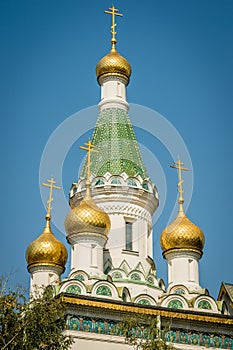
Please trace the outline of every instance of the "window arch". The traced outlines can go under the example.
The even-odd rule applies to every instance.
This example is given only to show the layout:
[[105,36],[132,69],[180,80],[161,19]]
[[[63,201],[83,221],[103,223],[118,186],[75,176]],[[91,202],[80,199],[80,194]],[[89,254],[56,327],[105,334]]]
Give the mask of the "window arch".
[[140,299],[138,302],[138,304],[145,305],[151,305],[150,301],[146,299]]
[[150,284],[154,284],[154,278],[150,276],[147,278],[147,280]]
[[139,280],[137,281],[141,280],[141,278],[139,274],[137,273],[133,273],[130,277],[131,280]]
[[103,179],[99,179],[95,182],[95,186],[99,186],[104,185],[104,180]]
[[66,290],[67,293],[76,294],[81,294],[81,290],[80,286],[76,285],[71,285],[67,287]]
[[84,281],[84,276],[81,274],[77,274],[77,276],[76,274],[74,278],[80,281]]
[[118,178],[114,178],[113,180],[112,178],[111,184],[116,184],[117,185],[122,183],[120,179]]
[[182,288],[178,288],[173,292],[176,294],[182,294],[180,295],[185,294],[185,292]]
[[183,308],[183,304],[180,300],[176,299],[171,299],[173,300],[170,300],[167,306],[169,308],[177,309],[181,309]]
[[128,181],[128,185],[133,187],[137,187],[137,184],[133,179],[129,179]]
[[200,309],[211,310],[212,308],[210,303],[206,300],[202,300],[198,303],[197,307]]
[[140,277],[139,273],[132,273],[132,275],[130,277],[131,280],[137,281],[141,281],[141,275]]
[[108,296],[110,297],[112,296],[112,292],[110,288],[108,286],[104,285],[101,285],[97,288],[96,293],[98,295]]
[[147,183],[143,183],[142,186],[142,188],[148,191],[149,191],[149,187]]
[[115,279],[122,279],[123,277],[121,272],[115,272],[112,274],[112,278]]

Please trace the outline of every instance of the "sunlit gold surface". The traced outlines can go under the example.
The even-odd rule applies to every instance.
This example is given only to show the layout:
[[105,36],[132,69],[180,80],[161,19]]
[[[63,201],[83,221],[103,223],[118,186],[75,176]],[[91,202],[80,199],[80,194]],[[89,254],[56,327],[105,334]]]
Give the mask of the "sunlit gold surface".
[[190,221],[184,213],[179,213],[177,217],[168,227],[164,229],[161,235],[160,242],[162,250],[166,251],[170,249],[181,248],[188,248],[200,251],[202,251],[204,244],[204,240],[205,242],[203,231],[197,226]]
[[79,205],[71,210],[68,214],[65,220],[65,227],[67,235],[72,234],[83,232],[108,234],[110,227],[110,220],[108,214],[96,205],[92,199],[85,198]]
[[50,213],[52,209],[52,208],[51,204],[53,200],[52,195],[54,187],[55,189],[59,189],[60,191],[61,187],[54,185],[57,183],[54,180],[53,176],[52,178],[47,180],[47,182],[50,184],[44,183],[42,183],[43,186],[48,187],[49,187],[50,191],[49,192],[49,198],[47,202],[47,215],[50,215]]
[[109,10],[103,11],[107,14],[113,15],[112,16],[112,20],[111,31],[112,37],[111,41],[113,44],[114,45],[116,41],[115,36],[117,34],[116,30],[116,26],[117,24],[115,22],[115,16],[119,16],[122,17],[123,15],[119,13],[119,11],[120,10],[116,9],[113,5],[112,8],[107,9]]
[[181,162],[179,158],[177,162],[174,162],[175,166],[174,165],[170,165],[171,168],[174,168],[178,170],[178,189],[179,195],[178,202],[179,204],[183,204],[184,203],[183,194],[183,188],[182,183],[183,185],[183,180],[181,175],[181,171],[186,171],[189,169],[187,168],[181,167],[185,164]]
[[96,153],[100,152],[96,150],[95,151],[94,146],[90,140],[86,143],[84,143],[84,146],[80,146],[80,149],[87,151],[87,165],[86,170],[87,168],[86,172],[87,170],[86,177],[86,181],[90,182],[90,174],[91,158],[91,153]]
[[46,217],[46,225],[43,232],[36,240],[29,244],[26,251],[26,259],[29,266],[46,265],[46,264],[50,265],[57,266],[64,268],[67,260],[67,251],[64,245],[60,241],[56,239],[51,230],[50,225],[50,217],[48,214]]
[[188,169],[183,167],[184,163],[181,162],[179,158],[177,162],[174,162],[175,166],[171,165],[170,167],[178,170],[178,191],[179,195],[178,199],[179,207],[178,214],[176,218],[168,227],[164,229],[161,235],[160,240],[161,247],[164,253],[171,250],[180,249],[197,251],[201,254],[203,249],[205,240],[203,231],[189,220],[184,211],[183,205],[184,201],[183,194],[183,180],[181,176],[181,171],[187,171]]
[[131,74],[131,67],[128,61],[117,52],[115,48],[112,48],[112,49],[109,54],[108,54],[101,59],[98,63],[96,67],[96,73],[98,81],[100,77],[112,75],[119,76],[127,79],[127,81],[128,81]]

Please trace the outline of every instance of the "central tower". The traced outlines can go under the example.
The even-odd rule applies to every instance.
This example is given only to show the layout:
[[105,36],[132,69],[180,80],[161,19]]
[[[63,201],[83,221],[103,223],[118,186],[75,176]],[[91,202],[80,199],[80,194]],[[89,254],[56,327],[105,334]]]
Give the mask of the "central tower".
[[[103,252],[103,272],[110,277],[116,286],[127,286],[132,300],[139,294],[149,294],[156,299],[162,291],[156,278],[155,265],[152,258],[152,216],[158,206],[158,200],[157,189],[148,176],[146,168],[142,159],[138,143],[128,114],[129,106],[126,96],[126,90],[131,74],[131,66],[127,59],[120,55],[116,48],[116,28],[115,17],[122,16],[114,6],[104,13],[112,15],[111,32],[111,51],[97,63],[96,70],[97,80],[101,88],[101,98],[99,104],[99,114],[92,138],[92,142],[98,152],[92,154],[90,169],[91,190],[93,201],[109,215],[111,223],[111,228]],[[88,159],[86,159],[80,177],[77,182],[72,184],[70,192],[70,205],[73,209],[79,205],[86,191],[85,175],[88,167]],[[72,273],[81,266],[72,266]]]

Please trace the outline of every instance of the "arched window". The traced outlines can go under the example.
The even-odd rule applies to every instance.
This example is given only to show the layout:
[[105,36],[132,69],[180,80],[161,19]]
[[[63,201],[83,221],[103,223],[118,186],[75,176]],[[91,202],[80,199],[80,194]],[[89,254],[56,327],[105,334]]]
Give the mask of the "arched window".
[[146,299],[141,299],[138,303],[138,304],[145,305],[151,305],[150,301]]
[[154,284],[154,280],[153,277],[148,277],[147,281],[151,284]]
[[177,299],[174,299],[170,301],[167,306],[169,308],[178,309],[182,309],[183,307],[183,305],[181,301]]
[[112,274],[112,278],[115,279],[121,279],[122,278],[122,274],[119,272],[115,272]]
[[95,186],[99,186],[104,185],[104,180],[100,179],[98,179],[95,184]]
[[121,180],[116,178],[114,178],[111,182],[111,184],[121,184]]
[[112,296],[112,294],[111,290],[108,286],[102,285],[98,287],[96,291],[96,294],[99,295],[108,296]]
[[147,183],[143,183],[142,186],[145,190],[149,191],[149,187]]
[[125,249],[127,250],[131,250],[133,249],[132,230],[132,222],[125,222]]
[[129,277],[133,280],[141,280],[141,278],[139,274],[135,273],[134,273]]
[[198,308],[201,309],[211,310],[212,309],[211,305],[208,301],[204,300],[200,301],[198,304]]
[[133,187],[137,187],[137,184],[133,179],[129,179],[128,181],[128,185]]
[[174,293],[177,294],[182,294],[180,295],[185,294],[185,291],[181,288],[177,288],[179,289],[176,289]]
[[74,278],[80,281],[84,281],[84,276],[80,274],[79,274],[74,277]]
[[76,294],[81,294],[81,288],[77,285],[71,285],[67,287],[66,290],[67,293]]

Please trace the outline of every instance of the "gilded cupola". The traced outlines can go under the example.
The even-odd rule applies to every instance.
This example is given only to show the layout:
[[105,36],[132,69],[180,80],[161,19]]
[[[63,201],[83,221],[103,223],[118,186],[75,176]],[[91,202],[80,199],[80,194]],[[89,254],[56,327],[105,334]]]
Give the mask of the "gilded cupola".
[[107,213],[102,209],[96,205],[92,198],[90,188],[90,156],[91,152],[98,152],[92,148],[95,146],[91,144],[91,141],[87,141],[89,142],[84,144],[88,147],[79,146],[81,148],[88,151],[87,157],[87,164],[86,187],[86,193],[84,198],[77,207],[72,208],[70,212],[67,215],[65,221],[65,228],[68,238],[72,235],[81,234],[85,233],[90,235],[91,234],[100,234],[106,236],[110,229],[110,219]]
[[129,63],[124,57],[119,54],[114,46],[109,53],[100,60],[97,64],[96,68],[96,72],[98,83],[102,77],[113,76],[117,76],[126,79],[126,86],[129,82],[129,80],[131,73],[131,67]]
[[111,51],[98,62],[96,67],[96,71],[97,79],[100,84],[100,78],[111,76],[116,76],[126,79],[126,86],[129,82],[129,80],[131,73],[131,68],[130,64],[127,59],[126,59],[117,52],[116,47],[116,39],[115,37],[116,33],[116,29],[115,16],[122,16],[114,6],[104,13],[112,15],[112,21],[111,32],[112,36],[111,41],[112,47]]
[[60,267],[64,269],[67,261],[67,257],[68,257],[66,248],[63,243],[58,240],[54,235],[51,230],[50,223],[50,216],[46,214],[46,224],[44,230],[40,236],[35,240],[28,245],[26,252],[26,260],[29,268],[36,266],[40,266],[47,265]]
[[179,197],[178,199],[179,207],[178,214],[174,221],[167,227],[163,230],[161,236],[160,241],[161,247],[163,251],[163,255],[173,250],[189,250],[196,251],[201,254],[203,249],[205,240],[203,231],[196,225],[189,220],[184,211],[183,206],[184,200],[182,195],[183,191],[182,186],[183,181],[181,177],[181,170],[189,170],[181,166],[184,164],[179,161],[174,163],[177,165],[171,167],[178,169],[178,175],[179,179],[178,186]]
[[35,240],[29,244],[26,250],[26,260],[29,268],[36,266],[44,266],[42,265],[50,266],[61,267],[64,271],[68,256],[66,248],[63,243],[58,240],[54,235],[51,229],[50,223],[51,219],[50,212],[52,208],[51,206],[52,198],[52,192],[53,188],[61,189],[60,187],[53,185],[56,183],[52,177],[49,181],[48,179],[49,184],[42,184],[45,186],[50,187],[50,192],[49,199],[47,202],[47,207],[48,211],[45,218],[46,220],[46,224],[44,230],[40,236]]

